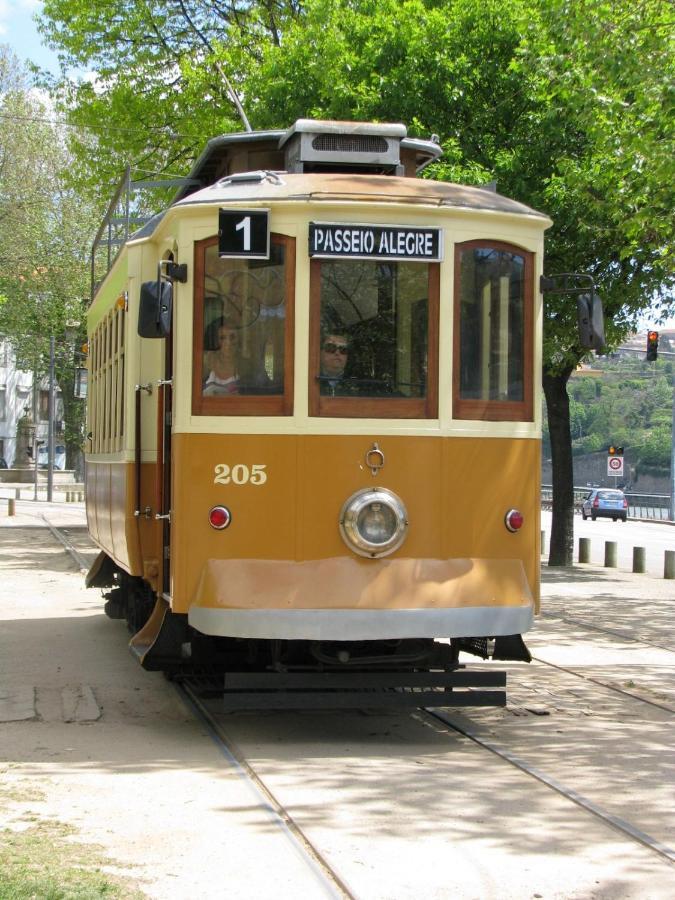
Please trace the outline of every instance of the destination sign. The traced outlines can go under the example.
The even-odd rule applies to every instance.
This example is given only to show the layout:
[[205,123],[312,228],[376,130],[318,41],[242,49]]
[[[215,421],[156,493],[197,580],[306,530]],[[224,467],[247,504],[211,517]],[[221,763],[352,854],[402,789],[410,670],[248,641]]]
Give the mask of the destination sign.
[[309,256],[323,258],[356,258],[419,261],[442,261],[442,229],[431,227],[370,225],[358,224],[330,223],[318,223],[310,222],[309,227]]

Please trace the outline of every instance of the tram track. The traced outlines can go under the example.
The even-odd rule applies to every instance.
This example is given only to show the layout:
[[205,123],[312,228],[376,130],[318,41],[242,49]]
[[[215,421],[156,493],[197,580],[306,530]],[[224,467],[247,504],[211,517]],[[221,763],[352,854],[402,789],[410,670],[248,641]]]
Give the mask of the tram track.
[[619,694],[644,703],[672,714],[675,714],[675,708],[643,696],[592,676],[577,671],[568,667],[553,663],[533,655],[531,659],[541,664],[573,676]]
[[46,516],[42,515],[41,517],[53,537],[59,542],[81,572],[86,573],[89,569],[89,563],[75,547],[70,539],[67,530],[57,527],[50,523]]
[[[345,900],[355,900],[356,895],[295,820],[292,814],[254,769],[204,701],[187,683],[174,683],[174,687],[184,704],[201,723],[237,775],[248,783],[260,809],[286,837],[293,850],[304,862],[315,878],[325,896]],[[675,850],[620,816],[554,777],[540,767],[532,764],[517,753],[484,736],[466,722],[466,716],[461,716],[462,722],[456,721],[452,714],[441,709],[422,707],[409,715],[426,727],[431,723],[461,736],[486,752],[508,763],[524,775],[537,781],[633,842],[641,845],[663,860],[675,865]],[[675,709],[588,675],[534,656],[537,663],[584,680],[597,686],[672,714]],[[87,563],[71,542],[66,531],[55,527],[44,519],[52,535],[64,548],[80,569],[87,569]],[[601,631],[622,639],[673,652],[668,648],[583,622],[573,622],[595,631]],[[573,623],[566,618],[550,614],[546,617]]]
[[[439,725],[445,730],[459,735],[495,757],[507,762],[525,776],[532,778],[633,842],[643,846],[663,860],[675,866],[675,850],[630,822],[549,774],[544,769],[529,762],[520,755],[480,734],[466,722],[466,715],[461,716],[462,722],[457,722],[453,714],[442,709],[422,707],[408,714],[410,718],[426,728],[431,724],[437,729]],[[241,777],[248,780],[259,796],[262,805],[306,859],[308,865],[324,879],[328,895],[355,900],[356,896],[294,819],[288,808],[281,803],[266,783],[258,774],[209,708],[187,682],[174,685],[186,705],[205,727],[228,761]]]
[[247,760],[245,756],[221,725],[188,681],[172,683],[183,703],[202,724],[224,757],[239,777],[246,781],[257,798],[259,807],[286,837],[294,850],[304,861],[324,890],[325,896],[342,900],[356,900],[356,896],[312,842],[287,809],[278,799]]
[[554,619],[563,623],[573,625],[580,626],[589,630],[607,634],[613,637],[617,637],[630,642],[640,643],[655,649],[663,650],[670,653],[675,653],[675,649],[670,647],[628,634],[624,632],[606,628],[584,621],[567,617],[558,613],[541,611],[539,614],[543,619]]
[[675,850],[650,835],[549,775],[540,768],[530,764],[515,753],[480,735],[467,725],[461,725],[439,710],[426,708],[419,711],[423,715],[457,733],[493,755],[507,762],[524,774],[545,785],[553,791],[584,810],[633,841],[643,845],[663,859],[675,865]]

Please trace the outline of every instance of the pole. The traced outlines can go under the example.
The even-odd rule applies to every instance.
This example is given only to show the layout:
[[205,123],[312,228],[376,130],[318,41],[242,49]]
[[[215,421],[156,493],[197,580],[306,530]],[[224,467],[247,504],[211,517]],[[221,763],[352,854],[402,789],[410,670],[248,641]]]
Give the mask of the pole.
[[52,334],[50,341],[49,378],[48,409],[48,455],[47,478],[47,501],[52,503],[53,497],[53,477],[54,455],[54,433],[55,395],[55,339]]
[[673,393],[672,421],[671,440],[671,456],[670,479],[670,508],[669,515],[670,521],[675,522],[675,362],[674,360],[672,373]]
[[38,498],[38,419],[39,412],[38,407],[38,379],[37,368],[34,368],[33,373],[32,407],[33,433],[32,445],[33,449],[33,473],[34,495],[33,499],[37,502]]

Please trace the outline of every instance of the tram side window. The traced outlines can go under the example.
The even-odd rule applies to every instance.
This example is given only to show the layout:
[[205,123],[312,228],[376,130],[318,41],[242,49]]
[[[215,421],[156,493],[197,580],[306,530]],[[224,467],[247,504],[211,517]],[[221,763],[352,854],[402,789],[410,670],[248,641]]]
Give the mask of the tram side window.
[[292,400],[292,326],[294,258],[294,239],[273,235],[269,260],[230,259],[219,257],[217,237],[196,244],[193,385],[193,411],[197,414],[269,415],[289,414]]
[[436,379],[437,361],[435,336],[438,304],[438,265],[415,262],[360,260],[313,260],[311,277],[310,414],[331,416],[424,418],[437,415]]
[[459,419],[516,420],[531,421],[533,416],[532,395],[532,329],[533,279],[532,254],[503,244],[476,241],[457,245],[455,265],[455,339],[453,391],[454,417]]

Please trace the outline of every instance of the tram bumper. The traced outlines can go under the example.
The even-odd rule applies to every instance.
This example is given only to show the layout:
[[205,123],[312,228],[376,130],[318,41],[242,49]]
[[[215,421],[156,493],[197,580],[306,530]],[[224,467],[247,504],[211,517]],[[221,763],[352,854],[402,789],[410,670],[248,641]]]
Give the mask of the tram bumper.
[[203,634],[242,638],[279,640],[346,641],[416,638],[457,638],[484,635],[492,637],[521,634],[531,627],[535,605],[521,559],[418,559],[360,560],[341,557],[300,562],[280,560],[214,559],[207,560],[188,612],[189,624]]

